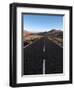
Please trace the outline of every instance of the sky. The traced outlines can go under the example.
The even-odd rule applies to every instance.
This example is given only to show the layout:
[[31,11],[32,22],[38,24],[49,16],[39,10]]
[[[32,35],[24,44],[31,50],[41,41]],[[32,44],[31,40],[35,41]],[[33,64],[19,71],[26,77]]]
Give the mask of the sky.
[[60,30],[58,29],[63,30],[63,16],[61,15],[34,15],[30,14],[32,15],[28,14],[23,14],[23,29],[30,32],[39,32],[50,31],[51,29],[55,29]]

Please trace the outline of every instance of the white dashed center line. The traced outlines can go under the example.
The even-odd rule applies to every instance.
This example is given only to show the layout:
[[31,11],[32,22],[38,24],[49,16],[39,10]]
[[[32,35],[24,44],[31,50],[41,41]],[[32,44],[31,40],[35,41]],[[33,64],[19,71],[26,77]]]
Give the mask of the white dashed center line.
[[45,74],[45,59],[43,59],[43,74]]
[[[45,74],[45,59],[43,59],[43,74]],[[44,39],[43,51],[44,53],[45,51],[45,41]]]

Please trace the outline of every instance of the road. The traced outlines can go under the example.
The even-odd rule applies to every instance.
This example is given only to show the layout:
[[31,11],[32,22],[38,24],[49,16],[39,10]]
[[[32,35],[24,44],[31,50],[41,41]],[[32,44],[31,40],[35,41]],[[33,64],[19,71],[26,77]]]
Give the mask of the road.
[[25,48],[23,46],[24,53],[23,68],[24,66],[23,72],[24,70],[23,74],[26,75],[34,75],[37,74],[35,75],[40,74],[54,74],[55,72],[55,74],[59,73],[63,73],[63,48],[60,47],[54,43],[46,37],[45,37],[43,38],[42,38],[33,43]]

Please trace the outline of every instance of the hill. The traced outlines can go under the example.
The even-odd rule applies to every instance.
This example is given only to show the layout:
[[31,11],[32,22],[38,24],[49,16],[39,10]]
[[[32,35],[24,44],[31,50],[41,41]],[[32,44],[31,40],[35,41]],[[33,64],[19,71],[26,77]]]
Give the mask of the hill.
[[51,29],[53,30],[50,30],[46,32],[40,32],[36,33],[28,32],[27,30],[23,30],[23,39],[24,43],[27,43],[23,45],[26,45],[32,43],[37,40],[43,37],[46,37],[51,40],[55,43],[62,47],[63,47],[63,31],[61,30]]

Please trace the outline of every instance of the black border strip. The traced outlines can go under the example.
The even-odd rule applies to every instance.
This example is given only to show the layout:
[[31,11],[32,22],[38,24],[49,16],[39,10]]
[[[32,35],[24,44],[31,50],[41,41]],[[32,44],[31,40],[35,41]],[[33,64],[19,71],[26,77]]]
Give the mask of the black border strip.
[[70,49],[69,56],[69,66],[70,64],[69,72],[70,70],[69,75],[69,79],[72,84],[72,70],[73,72],[72,68],[73,64],[72,66],[72,40],[73,42],[72,37],[72,33],[73,35],[72,30],[72,8],[70,8],[69,15],[70,15],[69,20],[70,18],[70,23],[69,28],[70,26],[69,31],[69,36],[70,34],[69,42],[69,51]]
[[38,8],[46,8],[50,9],[48,8],[57,9],[70,9],[72,7],[70,6],[58,5],[49,5],[43,4],[45,5],[41,4],[36,4],[24,3],[12,3],[17,7],[25,7]]
[[64,16],[64,14],[56,14],[44,13],[34,13],[30,12],[32,13],[28,12],[30,13],[22,13],[23,16],[23,14],[28,15],[39,15],[50,16],[50,15],[55,16]]
[[16,7],[12,4],[10,4],[10,69],[9,67],[10,71],[10,79],[9,77],[10,81],[10,86],[14,86],[16,83],[16,59],[17,61],[16,56],[16,36],[17,38],[16,31]]

